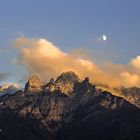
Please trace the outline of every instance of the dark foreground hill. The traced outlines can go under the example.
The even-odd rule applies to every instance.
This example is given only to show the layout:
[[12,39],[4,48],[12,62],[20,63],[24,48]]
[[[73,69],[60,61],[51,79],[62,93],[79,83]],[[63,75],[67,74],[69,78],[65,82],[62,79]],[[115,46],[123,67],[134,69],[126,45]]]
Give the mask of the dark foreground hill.
[[88,78],[86,78],[82,82],[75,73],[71,72],[67,72],[59,76],[56,80],[52,79],[47,84],[43,84],[40,79],[36,76],[32,76],[28,81],[25,86],[25,91],[17,91],[16,93],[11,95],[7,94],[0,97],[0,140],[140,140],[140,112],[139,108],[138,108],[122,98],[114,96],[108,92],[97,90],[95,86],[90,83]]

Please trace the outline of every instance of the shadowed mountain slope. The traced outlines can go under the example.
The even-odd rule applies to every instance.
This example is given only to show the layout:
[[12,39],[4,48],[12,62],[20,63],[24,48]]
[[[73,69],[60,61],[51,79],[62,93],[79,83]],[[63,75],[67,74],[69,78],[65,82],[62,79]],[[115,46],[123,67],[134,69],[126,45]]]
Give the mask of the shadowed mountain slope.
[[26,140],[40,139],[61,140],[84,140],[88,139],[101,140],[140,140],[140,109],[130,103],[123,98],[114,96],[110,93],[105,91],[98,90],[95,85],[93,85],[89,82],[89,78],[85,78],[82,82],[75,73],[71,72],[66,72],[59,76],[56,80],[52,79],[47,84],[43,85],[40,79],[36,76],[31,77],[26,84],[25,88],[25,92],[21,91],[18,91],[12,95],[7,94],[0,97],[0,139],[15,140],[21,139]]

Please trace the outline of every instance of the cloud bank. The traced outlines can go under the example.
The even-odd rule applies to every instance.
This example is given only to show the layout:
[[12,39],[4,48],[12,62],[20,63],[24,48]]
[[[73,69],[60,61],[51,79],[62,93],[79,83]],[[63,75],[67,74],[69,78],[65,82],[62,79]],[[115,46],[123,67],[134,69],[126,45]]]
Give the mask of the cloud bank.
[[140,56],[138,56],[130,61],[129,63],[125,65],[119,64],[115,64],[111,62],[109,62],[98,64],[90,60],[91,56],[89,58],[85,58],[87,59],[82,58],[82,54],[79,58],[79,53],[78,51],[76,56],[76,53],[68,53],[63,51],[52,43],[45,39],[31,39],[25,38],[21,37],[23,38],[18,38],[14,43],[15,47],[19,50],[19,58],[17,59],[17,63],[25,66],[26,70],[27,70],[29,75],[36,74],[40,76],[42,80],[46,81],[53,77],[55,78],[57,76],[63,72],[69,71],[73,71],[77,73],[80,77],[82,79],[87,76],[90,77],[91,82],[105,84],[107,84],[114,87],[123,85],[124,86],[140,86]]

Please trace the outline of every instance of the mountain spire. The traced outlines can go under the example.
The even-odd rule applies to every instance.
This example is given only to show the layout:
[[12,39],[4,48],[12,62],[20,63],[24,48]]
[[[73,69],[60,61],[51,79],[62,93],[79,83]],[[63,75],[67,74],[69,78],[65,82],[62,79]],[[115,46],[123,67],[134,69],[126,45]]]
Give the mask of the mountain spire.
[[39,92],[42,90],[43,83],[41,81],[38,76],[34,75],[31,77],[30,77],[25,86],[25,93]]

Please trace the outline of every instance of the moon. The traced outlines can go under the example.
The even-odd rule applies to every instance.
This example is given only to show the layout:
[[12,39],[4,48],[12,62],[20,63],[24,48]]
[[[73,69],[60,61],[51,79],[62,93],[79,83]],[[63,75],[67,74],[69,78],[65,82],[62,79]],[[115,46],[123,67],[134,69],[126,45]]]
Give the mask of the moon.
[[104,41],[108,40],[107,39],[107,36],[106,35],[102,35],[103,42]]

